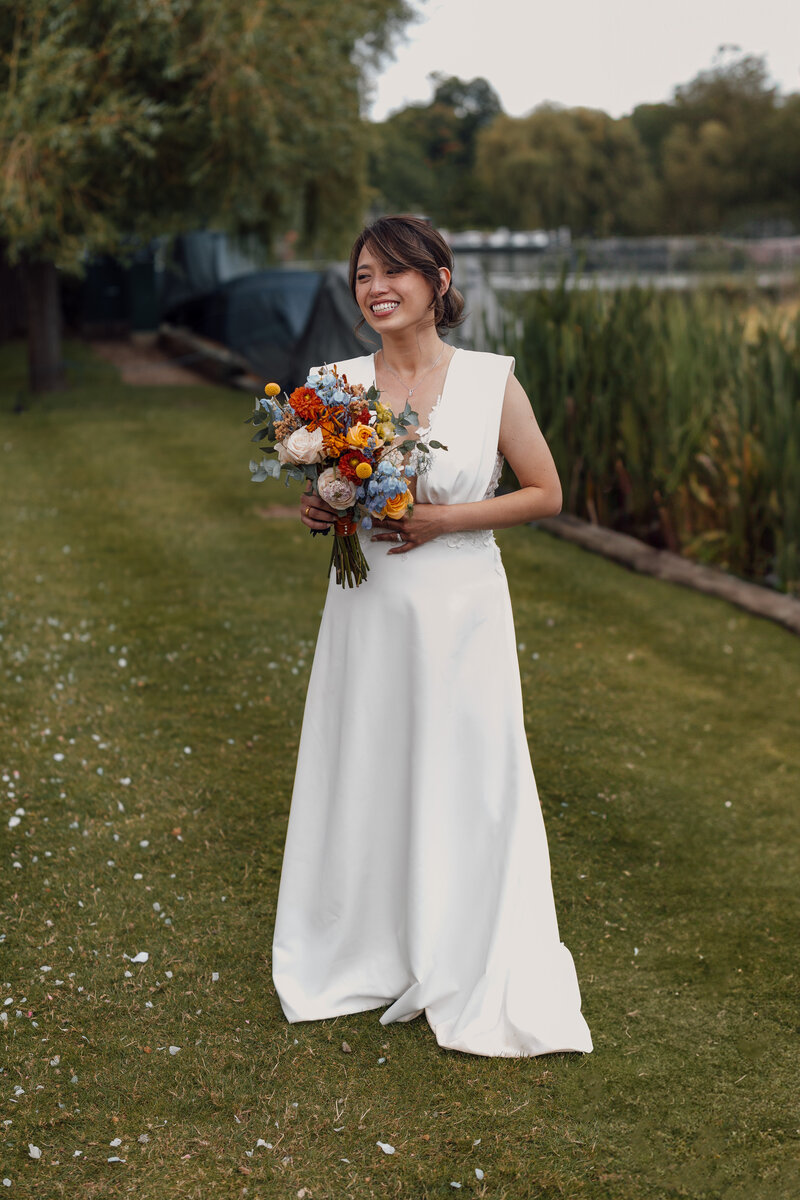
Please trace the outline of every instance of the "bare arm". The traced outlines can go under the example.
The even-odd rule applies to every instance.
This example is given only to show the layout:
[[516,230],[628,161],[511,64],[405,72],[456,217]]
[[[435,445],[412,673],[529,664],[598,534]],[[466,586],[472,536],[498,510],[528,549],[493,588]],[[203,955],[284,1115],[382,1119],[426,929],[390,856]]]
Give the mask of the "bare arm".
[[[508,527],[556,514],[560,511],[562,498],[561,487],[553,459],[524,390],[511,373],[506,386],[499,435],[499,449],[511,467],[520,485],[517,492],[476,502],[448,505],[417,504],[411,517],[399,521],[385,520],[379,523],[381,528],[401,533],[406,542],[389,553],[402,553],[436,536],[453,532]],[[388,540],[392,535],[378,534],[376,540]]]

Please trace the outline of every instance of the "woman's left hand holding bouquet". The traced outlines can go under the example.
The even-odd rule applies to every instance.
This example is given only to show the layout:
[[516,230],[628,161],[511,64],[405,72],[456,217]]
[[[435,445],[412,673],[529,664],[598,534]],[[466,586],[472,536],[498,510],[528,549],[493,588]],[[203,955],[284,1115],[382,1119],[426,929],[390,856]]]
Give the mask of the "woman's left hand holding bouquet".
[[378,529],[383,532],[373,534],[372,541],[397,541],[398,535],[401,539],[399,544],[388,552],[390,555],[404,553],[434,538],[450,531],[447,520],[448,506],[423,503],[415,503],[411,514],[398,519],[385,518],[373,520],[373,529]]

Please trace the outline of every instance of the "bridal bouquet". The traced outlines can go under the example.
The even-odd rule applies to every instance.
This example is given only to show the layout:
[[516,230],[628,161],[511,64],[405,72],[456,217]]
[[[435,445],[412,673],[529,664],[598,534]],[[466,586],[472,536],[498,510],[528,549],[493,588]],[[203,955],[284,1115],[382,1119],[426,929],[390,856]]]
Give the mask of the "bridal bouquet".
[[399,416],[380,403],[379,390],[351,384],[333,367],[310,373],[305,384],[280,401],[280,387],[273,382],[265,385],[265,397],[256,400],[256,409],[247,422],[257,428],[253,438],[267,458],[249,463],[254,483],[285,474],[286,481],[308,479],[319,496],[337,511],[331,559],[340,586],[360,586],[369,571],[357,534],[358,521],[368,530],[374,519],[399,518],[414,510],[409,480],[427,470],[431,448],[447,449],[437,441],[408,439],[394,446],[398,432],[418,423],[418,414],[407,405]]

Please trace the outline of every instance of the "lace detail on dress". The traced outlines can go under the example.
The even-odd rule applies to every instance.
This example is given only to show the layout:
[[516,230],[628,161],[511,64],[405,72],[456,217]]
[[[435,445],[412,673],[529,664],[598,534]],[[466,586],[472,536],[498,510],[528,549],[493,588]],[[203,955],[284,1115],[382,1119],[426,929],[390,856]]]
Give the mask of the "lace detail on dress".
[[498,451],[496,457],[495,464],[490,481],[485,494],[484,499],[488,499],[493,497],[495,493],[501,477],[504,461],[502,454]]
[[491,546],[495,544],[494,534],[490,528],[485,530],[461,531],[437,537],[431,540],[443,543],[451,547],[459,549],[468,546]]
[[432,424],[441,404],[443,393],[440,392],[429,414],[428,419],[426,424],[417,427],[417,432],[418,438],[423,438],[427,440],[431,435]]
[[[461,531],[446,535],[442,535],[434,540],[458,549],[467,546],[489,546],[496,545],[493,530],[485,529],[486,530]],[[504,462],[503,456],[498,452],[490,481],[483,498],[488,499],[493,497],[499,482]]]

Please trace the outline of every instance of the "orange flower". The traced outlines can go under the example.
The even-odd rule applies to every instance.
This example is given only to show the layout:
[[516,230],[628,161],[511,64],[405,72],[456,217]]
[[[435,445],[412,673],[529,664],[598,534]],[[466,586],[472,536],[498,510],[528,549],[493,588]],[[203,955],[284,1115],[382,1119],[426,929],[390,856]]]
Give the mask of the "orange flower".
[[318,394],[313,388],[303,387],[297,387],[288,398],[292,407],[299,417],[305,421],[312,421],[321,414],[322,402]]
[[347,440],[349,444],[358,449],[365,450],[373,447],[378,440],[377,435],[369,425],[363,424],[356,424],[351,427],[347,434]]
[[407,490],[398,496],[387,499],[383,515],[387,518],[394,519],[400,519],[404,517],[411,503],[411,493]]
[[348,443],[345,438],[323,424],[321,426],[323,433],[323,443],[328,457],[338,457],[344,453],[350,448]]

